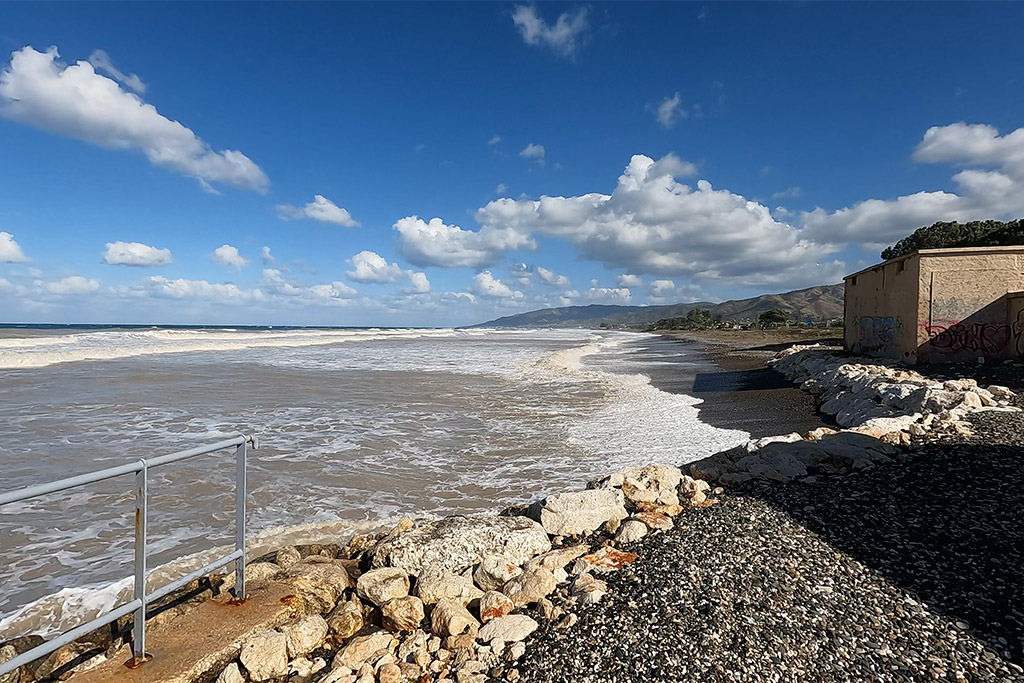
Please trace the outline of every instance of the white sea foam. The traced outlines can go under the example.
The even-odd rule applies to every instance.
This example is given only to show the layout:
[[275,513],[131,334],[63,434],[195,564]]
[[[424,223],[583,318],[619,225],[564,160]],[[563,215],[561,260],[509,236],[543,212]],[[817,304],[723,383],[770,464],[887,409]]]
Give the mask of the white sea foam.
[[106,331],[37,337],[0,339],[0,369],[37,368],[67,362],[109,360],[156,354],[229,351],[258,348],[319,346],[359,341],[371,341],[394,338],[452,337],[456,331],[449,329],[416,330],[408,329],[323,330],[264,330],[258,331],[158,329],[138,331]]
[[[159,454],[253,427],[265,445],[250,458],[250,559],[288,543],[331,541],[385,525],[398,516],[485,512],[564,489],[623,466],[656,461],[678,464],[744,441],[745,432],[716,429],[698,421],[697,398],[660,392],[644,375],[610,372],[638,348],[639,335],[575,330],[516,331],[388,330],[255,332],[150,330],[67,335],[36,345],[47,353],[75,355],[75,346],[138,355],[155,346],[160,354],[203,349],[223,352],[211,358],[174,359],[171,372],[144,380],[162,382],[152,390],[143,383],[134,395],[118,384],[146,367],[140,363],[109,379],[105,393],[87,378],[59,379],[67,400],[36,401],[36,373],[21,378],[22,393],[0,393],[0,402],[35,407],[5,411],[10,431],[0,438],[0,453],[16,486],[29,477],[49,478],[44,466],[74,472],[115,464],[143,445]],[[54,502],[36,501],[0,511],[0,533],[17,534],[32,543],[0,558],[9,562],[10,578],[0,572],[9,598],[24,590],[40,595],[46,587],[58,592],[26,606],[20,600],[7,601],[0,634],[49,633],[68,628],[130,598],[130,523],[122,512],[131,501],[113,487]],[[227,551],[220,543],[230,537],[231,513],[218,476],[230,487],[232,469],[227,461],[205,469],[154,474],[150,493],[168,496],[153,521],[151,588],[162,585]],[[259,366],[249,372],[243,392],[208,393],[221,382],[233,383],[232,363],[240,360],[265,367],[267,385],[261,385]],[[46,463],[32,454],[51,450],[38,434],[43,427],[56,430],[68,459]],[[82,573],[99,570],[106,580],[75,588],[79,575],[66,572],[47,585],[38,579],[62,567]],[[47,531],[45,515],[55,509],[77,525],[65,532]],[[30,345],[0,344],[0,368],[6,353],[31,354]],[[376,343],[346,344],[338,351],[321,345],[360,340]]]
[[623,348],[631,336],[623,334],[579,347],[557,351],[536,362],[527,372],[527,376],[538,374],[590,379],[606,386],[608,399],[600,408],[572,423],[569,428],[570,440],[592,452],[605,455],[610,469],[652,462],[679,464],[693,461],[740,444],[750,439],[746,431],[717,428],[700,421],[697,406],[704,401],[684,394],[672,394],[653,387],[648,376],[640,374],[620,374],[585,367],[583,361],[586,357],[601,353],[632,353],[635,349]]

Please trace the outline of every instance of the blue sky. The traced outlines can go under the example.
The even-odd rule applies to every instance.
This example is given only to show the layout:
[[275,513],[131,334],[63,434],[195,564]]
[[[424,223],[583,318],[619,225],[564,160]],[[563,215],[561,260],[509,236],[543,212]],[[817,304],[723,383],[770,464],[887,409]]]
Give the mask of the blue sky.
[[1024,6],[1017,3],[695,3],[662,4],[336,3],[1,4],[0,14],[0,321],[375,325],[456,325],[546,306],[720,300],[827,283],[876,260],[879,248],[934,220],[1024,217],[1024,49],[1019,38]]

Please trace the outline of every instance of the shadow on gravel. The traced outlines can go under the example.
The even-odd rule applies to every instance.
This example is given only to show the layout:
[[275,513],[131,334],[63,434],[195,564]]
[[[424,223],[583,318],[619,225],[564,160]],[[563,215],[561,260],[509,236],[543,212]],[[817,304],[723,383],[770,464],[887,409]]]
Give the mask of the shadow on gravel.
[[788,390],[793,389],[793,384],[782,375],[767,367],[731,371],[699,372],[694,376],[692,394],[698,397],[702,394],[720,392],[729,392],[783,389]]
[[1024,448],[1012,444],[1024,438],[1018,424],[1005,439],[991,439],[989,444],[930,445],[917,452],[912,463],[903,463],[844,478],[832,478],[813,483],[745,485],[743,495],[757,498],[781,510],[843,552],[880,574],[934,611],[961,623],[1005,659],[1024,666]]

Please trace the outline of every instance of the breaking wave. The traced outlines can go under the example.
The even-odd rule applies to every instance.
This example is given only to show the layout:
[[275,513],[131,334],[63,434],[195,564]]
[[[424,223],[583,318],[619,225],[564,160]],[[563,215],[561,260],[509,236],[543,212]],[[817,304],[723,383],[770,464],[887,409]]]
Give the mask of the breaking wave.
[[23,337],[0,339],[0,369],[35,368],[70,362],[120,359],[144,355],[200,352],[233,351],[256,348],[317,346],[362,341],[371,341],[395,338],[408,339],[450,337],[457,333],[451,329],[412,330],[408,329],[237,331],[229,329],[215,330],[192,330],[158,329],[138,331],[106,331],[35,337]]

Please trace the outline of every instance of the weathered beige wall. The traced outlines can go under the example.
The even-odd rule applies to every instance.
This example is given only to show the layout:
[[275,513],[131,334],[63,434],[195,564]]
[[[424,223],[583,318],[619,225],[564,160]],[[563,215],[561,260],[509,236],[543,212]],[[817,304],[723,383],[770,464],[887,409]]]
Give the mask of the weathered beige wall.
[[845,327],[844,336],[846,348],[855,352],[916,362],[916,324],[918,307],[919,259],[915,254],[906,258],[885,263],[845,279]]
[[994,360],[1019,356],[1015,344],[1013,326],[1017,316],[1009,311],[1010,298],[1006,295],[1024,290],[1024,248],[996,248],[983,250],[943,250],[942,254],[929,255],[928,251],[921,251],[919,281],[921,295],[916,326],[918,360],[926,362],[976,361],[979,357]]

